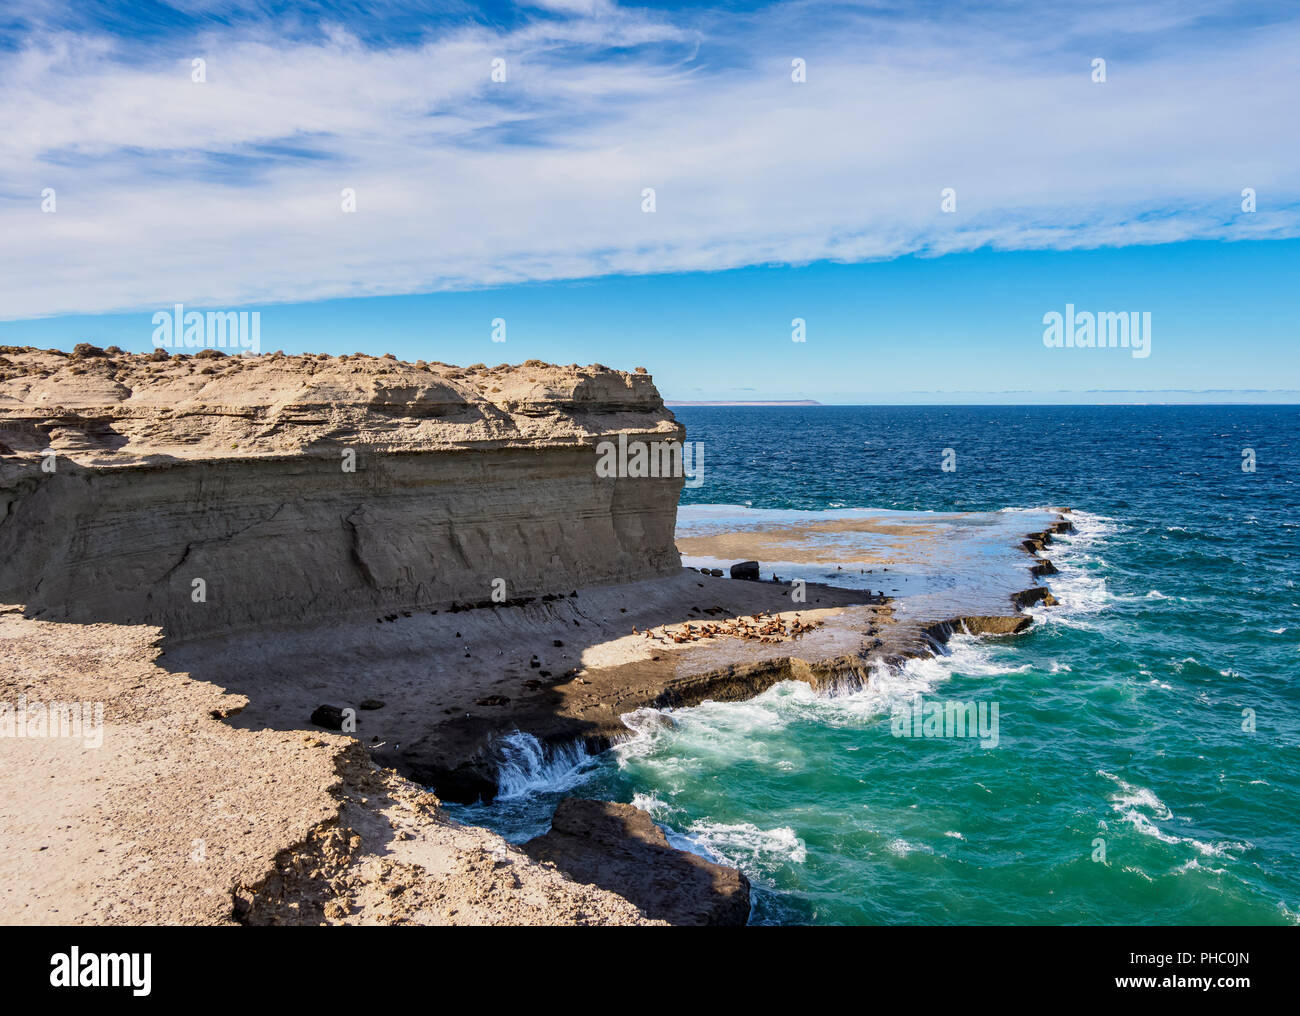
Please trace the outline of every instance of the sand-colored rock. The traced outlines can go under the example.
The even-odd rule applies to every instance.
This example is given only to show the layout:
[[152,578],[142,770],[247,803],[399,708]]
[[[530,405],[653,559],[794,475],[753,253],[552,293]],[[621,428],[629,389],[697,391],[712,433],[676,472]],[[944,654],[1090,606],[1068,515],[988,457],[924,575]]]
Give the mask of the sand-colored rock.
[[454,602],[567,593],[578,587],[668,574],[680,567],[672,529],[682,477],[598,477],[597,444],[622,433],[643,441],[681,440],[682,429],[665,409],[649,375],[530,363],[493,369],[414,365],[386,358],[282,357],[184,359],[22,352],[7,347],[0,375],[0,602],[19,602],[41,619],[159,625],[172,639],[309,624],[338,617],[373,619],[398,611],[444,609]]
[[0,925],[60,925],[289,923],[554,924],[655,924],[624,898],[596,887],[579,885],[486,831],[448,821],[432,794],[389,771],[377,769],[353,739],[320,731],[241,729],[228,724],[248,699],[157,666],[157,628],[55,624],[29,619],[10,608],[0,613],[0,704],[28,706],[91,701],[104,705],[101,744],[84,737],[0,737]]
[[[427,791],[375,766],[354,739],[307,728],[307,714],[281,727],[230,725],[250,699],[158,661],[186,639],[307,627],[325,633],[352,617],[384,623],[506,593],[511,603],[548,602],[564,590],[680,572],[671,535],[681,477],[598,477],[597,444],[617,436],[676,442],[682,434],[646,374],[540,364],[464,369],[370,357],[166,358],[87,349],[73,354],[6,347],[0,357],[0,600],[15,603],[0,618],[0,699],[11,716],[28,701],[94,703],[106,713],[100,743],[40,736],[0,738],[0,827],[9,846],[0,865],[0,919],[20,923],[647,923],[634,904],[533,862],[491,833],[445,821]],[[365,662],[353,658],[352,681],[365,675]]]
[[645,431],[680,437],[681,430],[665,407],[649,374],[626,373],[598,365],[561,367],[536,361],[490,368],[404,362],[391,357],[351,356],[174,357],[158,360],[143,354],[73,354],[0,345],[0,454],[35,458],[48,449],[78,464],[100,468],[163,464],[180,459],[214,461],[307,456],[337,461],[346,446],[374,454],[590,444],[606,432]]

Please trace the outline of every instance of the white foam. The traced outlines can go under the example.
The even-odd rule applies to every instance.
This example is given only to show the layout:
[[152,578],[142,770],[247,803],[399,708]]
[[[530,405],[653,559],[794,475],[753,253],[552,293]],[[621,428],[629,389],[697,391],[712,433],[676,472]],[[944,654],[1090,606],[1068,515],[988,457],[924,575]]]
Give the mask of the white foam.
[[[1093,551],[1098,543],[1122,530],[1118,522],[1105,516],[1075,510],[1069,517],[1076,531],[1056,536],[1049,554],[1059,571],[1045,581],[1058,601],[1057,606],[1032,608],[1030,612],[1036,622],[1060,624],[1069,627],[1089,629],[1095,627],[1086,618],[1103,610],[1117,598],[1110,592],[1103,577],[1097,573],[1107,563]],[[1148,597],[1154,599],[1165,598],[1159,591],[1152,590]]]
[[1178,867],[1175,871],[1176,874],[1181,874],[1189,871],[1200,870],[1215,874],[1222,874],[1226,873],[1226,869],[1216,868],[1201,865],[1198,858],[1193,858]]
[[1158,818],[1167,819],[1173,814],[1150,788],[1135,787],[1113,774],[1099,769],[1097,774],[1116,783],[1120,789],[1110,797],[1114,809],[1123,813],[1127,809],[1142,807],[1152,810]]
[[923,853],[932,854],[934,850],[927,845],[912,843],[900,837],[892,839],[886,844],[886,848],[889,852],[902,857],[915,853]]
[[698,821],[690,824],[686,830],[689,837],[699,843],[714,856],[745,871],[773,860],[803,865],[807,858],[806,845],[789,826],[765,830],[751,823],[719,823],[707,821]]
[[657,821],[663,820],[664,816],[668,814],[671,809],[667,803],[652,795],[635,793],[630,804],[648,813]]
[[598,764],[597,758],[591,755],[578,743],[557,747],[544,747],[534,735],[515,731],[502,737],[496,747],[498,757],[497,774],[498,788],[497,799],[508,800],[532,794],[567,791],[586,780]]
[[1158,826],[1155,822],[1184,821],[1176,818],[1169,807],[1149,788],[1135,787],[1114,774],[1098,769],[1097,774],[1116,784],[1118,789],[1109,797],[1112,809],[1141,834],[1167,844],[1189,846],[1203,856],[1212,857],[1232,856],[1231,852],[1253,849],[1249,842],[1225,841],[1209,843],[1190,837],[1181,837],[1168,832]]

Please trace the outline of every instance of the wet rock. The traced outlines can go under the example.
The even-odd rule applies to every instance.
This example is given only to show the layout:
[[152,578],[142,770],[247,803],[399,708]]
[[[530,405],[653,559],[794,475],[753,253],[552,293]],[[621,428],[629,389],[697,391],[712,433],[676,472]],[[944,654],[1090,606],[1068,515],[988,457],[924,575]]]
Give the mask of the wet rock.
[[638,728],[673,729],[677,728],[677,722],[670,713],[657,710],[638,710],[637,715]]
[[377,710],[384,707],[385,703],[382,701],[374,699],[367,699],[362,701],[358,704],[360,709],[365,710]]
[[1048,589],[1044,587],[1035,587],[1012,595],[1011,599],[1018,609],[1024,610],[1040,602],[1047,606],[1055,605],[1058,601],[1054,598]]
[[1019,634],[1032,626],[1033,620],[1030,616],[966,616],[928,626],[924,631],[927,636],[940,643],[946,643],[953,634],[962,633],[974,635],[1006,635]]
[[752,581],[758,581],[760,577],[759,562],[751,560],[737,563],[732,565],[730,569],[730,575],[732,579],[736,579]]
[[551,831],[524,844],[523,849],[536,860],[549,861],[578,882],[600,886],[628,899],[651,917],[663,919],[677,925],[744,925],[749,915],[749,882],[741,872],[674,848],[647,812],[627,804],[571,798],[562,801],[554,816]]

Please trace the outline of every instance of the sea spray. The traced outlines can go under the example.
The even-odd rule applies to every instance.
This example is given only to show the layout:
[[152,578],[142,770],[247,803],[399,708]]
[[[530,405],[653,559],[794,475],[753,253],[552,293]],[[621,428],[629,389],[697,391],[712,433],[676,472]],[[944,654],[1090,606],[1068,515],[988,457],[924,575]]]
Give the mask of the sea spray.
[[496,746],[497,764],[498,799],[508,800],[536,793],[553,793],[567,790],[581,783],[585,775],[595,763],[595,759],[579,741],[553,746],[543,745],[533,734],[515,731],[502,737]]

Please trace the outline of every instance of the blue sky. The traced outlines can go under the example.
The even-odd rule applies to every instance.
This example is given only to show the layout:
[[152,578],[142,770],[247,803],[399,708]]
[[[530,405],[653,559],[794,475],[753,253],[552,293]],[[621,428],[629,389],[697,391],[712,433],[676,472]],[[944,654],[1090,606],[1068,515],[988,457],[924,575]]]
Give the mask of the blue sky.
[[[1300,145],[1296,125],[1300,12],[1293,4],[1205,2],[951,3],[614,4],[608,0],[551,0],[531,5],[385,2],[61,3],[26,0],[0,16],[0,344],[62,345],[83,341],[149,349],[154,310],[169,308],[261,310],[263,350],[384,353],[458,363],[540,360],[648,367],[669,399],[814,398],[829,402],[1295,401],[1300,382],[1296,321],[1300,316]],[[1044,348],[1042,316],[1069,303],[1082,310],[1151,312],[1153,353]],[[807,320],[807,342],[790,342],[793,317]],[[507,342],[490,341],[491,319],[506,319]],[[491,60],[505,60],[506,82],[490,80]],[[956,212],[940,211],[942,189],[954,189]],[[807,81],[791,81],[792,59],[805,60]],[[341,211],[343,188],[356,192],[356,213]],[[642,212],[644,188],[655,188],[655,213]],[[1255,212],[1240,207],[1245,187],[1257,191]],[[1093,81],[1093,59],[1106,59],[1106,81]],[[40,210],[46,188],[58,195],[54,213]]]

